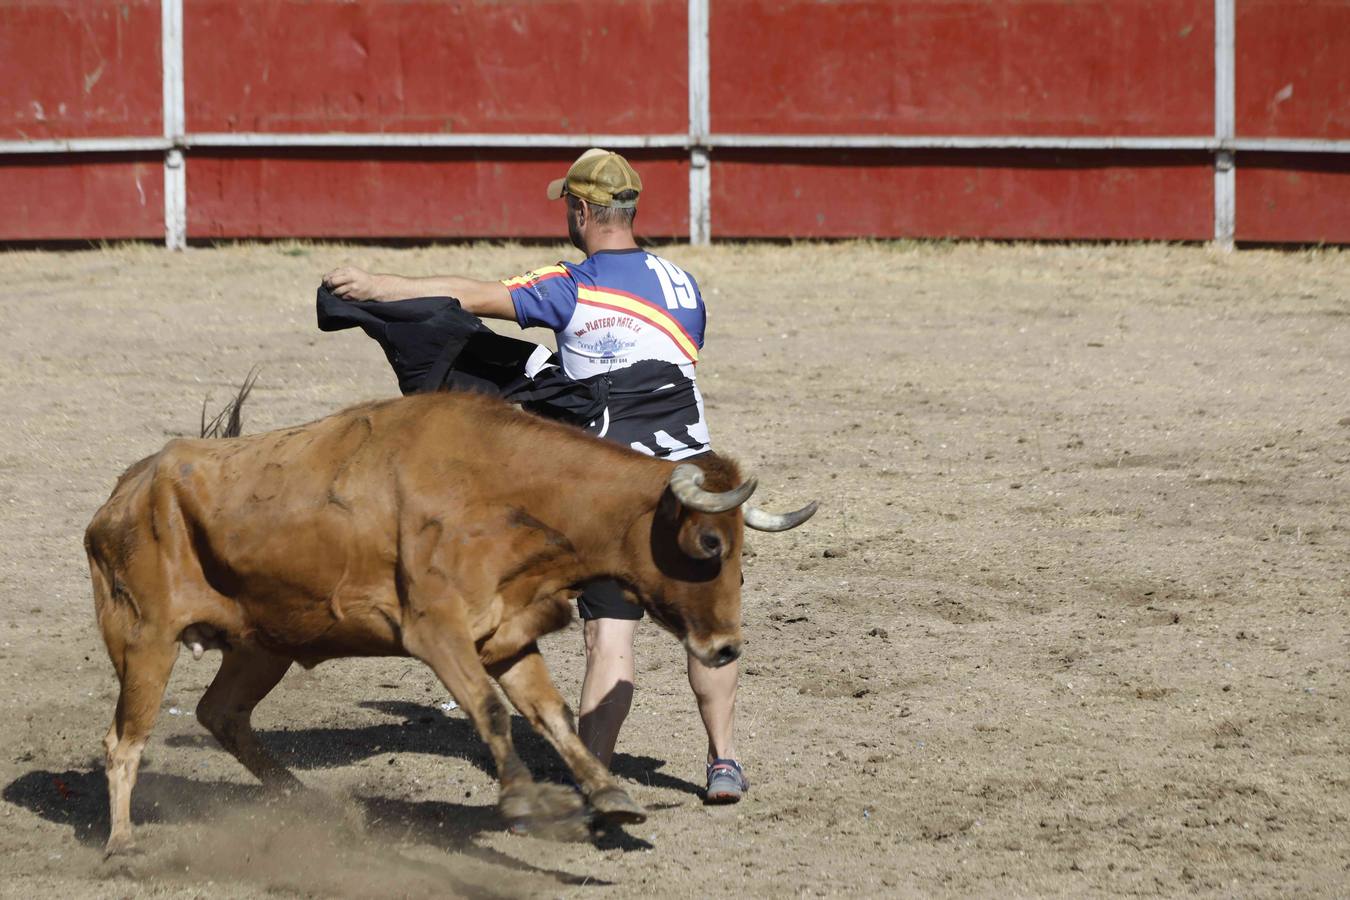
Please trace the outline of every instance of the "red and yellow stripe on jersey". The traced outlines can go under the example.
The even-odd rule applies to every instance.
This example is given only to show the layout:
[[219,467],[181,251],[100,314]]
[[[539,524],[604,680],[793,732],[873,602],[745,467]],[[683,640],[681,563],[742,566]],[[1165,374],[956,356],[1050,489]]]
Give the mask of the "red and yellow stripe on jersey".
[[536,284],[544,280],[559,277],[566,277],[570,273],[561,265],[553,265],[540,268],[516,277],[502,280],[502,284],[509,288],[524,287]]
[[699,356],[698,347],[678,321],[660,308],[635,295],[613,289],[593,287],[577,283],[577,299],[579,303],[630,314],[655,327],[670,338],[688,360],[697,363]]

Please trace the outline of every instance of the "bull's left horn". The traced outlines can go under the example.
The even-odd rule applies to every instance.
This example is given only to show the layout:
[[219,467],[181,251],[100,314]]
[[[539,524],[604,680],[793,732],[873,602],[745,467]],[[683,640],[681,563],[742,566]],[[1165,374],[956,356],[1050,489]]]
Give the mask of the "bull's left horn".
[[676,466],[671,475],[669,484],[673,494],[686,507],[703,513],[722,513],[741,506],[753,493],[757,485],[756,479],[752,476],[739,486],[729,491],[717,493],[705,490],[701,487],[704,480],[704,473],[697,465],[687,463],[683,463]]
[[817,501],[813,501],[806,506],[793,512],[782,514],[769,513],[752,506],[747,507],[744,511],[744,521],[746,526],[755,530],[769,532],[779,532],[789,530],[803,524],[817,511],[818,505]]

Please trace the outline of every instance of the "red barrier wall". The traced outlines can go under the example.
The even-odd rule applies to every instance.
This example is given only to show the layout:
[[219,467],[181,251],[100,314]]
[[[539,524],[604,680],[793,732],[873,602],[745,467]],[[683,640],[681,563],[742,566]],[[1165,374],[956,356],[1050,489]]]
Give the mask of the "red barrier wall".
[[718,153],[714,173],[712,214],[716,235],[724,237],[774,237],[833,238],[875,234],[900,237],[1051,238],[1128,239],[1146,235],[1153,238],[1203,240],[1212,237],[1213,175],[1205,154],[1125,155],[1100,152],[930,151],[822,153]]
[[712,124],[714,132],[1071,135],[1213,134],[1214,0],[1080,0],[858,0],[831,4],[816,0],[715,0],[711,5]]
[[[1215,0],[709,0],[710,109],[713,134],[993,135],[1127,137],[1213,135]],[[184,0],[186,132],[684,134],[689,128],[686,0]],[[950,151],[722,150],[712,151],[712,233],[721,237],[954,236],[1012,238],[1208,239],[1214,232],[1213,156],[1159,151]],[[192,237],[560,237],[560,213],[542,197],[542,184],[562,170],[577,150],[231,150],[188,147],[187,160],[188,234]],[[0,140],[162,135],[160,0],[0,0]],[[1350,140],[1350,3],[1345,0],[1237,0],[1236,111],[1238,136]],[[163,176],[156,154],[0,155],[0,240],[162,236]],[[1255,241],[1350,241],[1348,155],[1238,154],[1237,237]],[[648,183],[638,227],[649,237],[689,234],[688,153],[678,150],[630,153]]]
[[49,2],[0,2],[0,140],[104,136],[153,136],[162,134],[160,7],[158,0],[124,0],[120,2]]
[[[124,0],[120,2],[0,2],[0,140],[13,141],[77,137],[154,136],[162,134],[162,92],[159,0]],[[139,156],[65,155],[0,156],[0,240],[163,237],[163,159],[161,155]]]
[[687,130],[687,8],[684,0],[533,2],[525,3],[352,0],[194,0],[185,7],[185,57],[188,127],[190,131],[521,132],[672,133]]
[[[1238,135],[1249,137],[1293,137],[1350,140],[1350,3],[1343,0],[1237,0],[1236,116]],[[1237,239],[1268,242],[1350,242],[1350,158],[1344,156],[1281,153],[1239,154],[1237,176]]]
[[1240,241],[1350,244],[1350,160],[1343,155],[1261,153],[1243,154],[1237,172],[1237,236]]
[[[282,155],[224,153],[193,156],[188,184],[188,235],[195,238],[288,237],[357,238],[399,237],[436,238],[547,236],[562,238],[567,233],[562,205],[545,198],[546,185],[565,171],[575,155],[493,151],[402,151],[382,152],[378,158],[351,152],[290,151]],[[644,180],[643,204],[637,221],[644,234],[671,235],[688,233],[688,162],[651,153],[628,153]]]
[[1342,139],[1350,138],[1350,2],[1343,0],[1237,0],[1236,110],[1238,134],[1247,137],[1288,137]]
[[0,241],[36,240],[162,238],[164,234],[163,161],[161,153],[144,154],[0,156]]
[[[190,5],[184,29],[188,131],[487,133],[683,133],[688,123],[687,7],[684,0],[641,0],[637,2],[447,3],[431,2],[284,2],[205,0]],[[392,151],[348,153],[283,150],[265,154],[213,153],[190,159],[188,232],[190,237],[471,237],[560,236],[562,212],[544,198],[544,186],[565,171],[576,151]],[[636,153],[646,187],[641,222],[648,235],[688,235],[688,160]]]

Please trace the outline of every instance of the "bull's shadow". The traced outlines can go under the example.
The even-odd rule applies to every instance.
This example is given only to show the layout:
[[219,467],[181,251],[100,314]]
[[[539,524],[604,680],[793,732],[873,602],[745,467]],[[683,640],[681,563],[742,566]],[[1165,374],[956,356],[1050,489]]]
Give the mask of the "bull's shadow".
[[[502,831],[504,825],[493,804],[474,806],[450,802],[394,800],[380,797],[353,797],[366,822],[361,834],[383,836],[400,843],[411,840],[509,869],[547,876],[562,884],[609,884],[592,876],[581,877],[562,871],[535,866],[475,841],[481,833]],[[71,828],[75,839],[86,846],[101,847],[109,828],[106,777],[100,766],[85,771],[31,771],[7,785],[0,794],[4,800],[31,811],[49,821]],[[138,824],[208,824],[225,819],[232,809],[275,801],[277,797],[262,786],[192,779],[165,773],[142,771],[133,797],[132,818]],[[286,802],[322,812],[341,814],[337,803],[316,792],[302,796],[287,796]],[[651,849],[651,844],[618,831],[599,837],[598,846],[625,849]]]
[[[461,758],[488,774],[496,776],[490,752],[466,717],[461,714],[447,715],[437,708],[401,701],[367,701],[358,705],[398,717],[403,721],[357,727],[259,731],[259,740],[287,766],[297,769],[319,769],[347,765],[378,755],[419,753]],[[518,753],[537,779],[567,784],[571,774],[551,746],[520,715],[512,715],[512,737]],[[667,762],[654,757],[615,753],[611,768],[616,775],[644,784],[701,796],[699,785],[661,771]],[[205,733],[195,735],[178,735],[167,738],[167,745],[223,752],[214,739]]]
[[[87,771],[69,770],[58,772],[38,770],[28,772],[6,786],[0,794],[5,801],[26,809],[56,824],[70,827],[79,843],[91,846],[100,845],[106,838],[109,825],[107,782],[102,767],[91,765]],[[260,786],[221,782],[196,781],[179,776],[141,770],[133,800],[133,821],[137,824],[167,823],[171,824],[210,819],[235,806],[266,800],[266,790]],[[174,798],[171,803],[161,803],[160,797]]]
[[[359,705],[398,717],[403,721],[357,727],[261,731],[260,740],[288,766],[301,770],[349,765],[376,755],[419,753],[461,758],[494,777],[495,769],[489,751],[466,717],[404,701],[369,701]],[[373,796],[351,797],[363,812],[368,832],[410,838],[449,851],[474,856],[488,863],[542,874],[570,884],[574,875],[535,867],[475,842],[480,833],[501,831],[505,826],[493,804],[473,805],[439,801],[412,801]],[[32,770],[9,784],[0,793],[4,800],[29,810],[47,820],[70,827],[78,842],[99,847],[109,833],[107,781],[101,765],[92,763],[87,771]],[[276,796],[260,785],[200,780],[142,769],[133,798],[133,821],[139,824],[209,823],[225,816],[233,807],[274,801]],[[568,784],[571,774],[551,746],[519,716],[512,716],[512,735],[518,752],[538,779]],[[649,785],[700,795],[699,786],[661,771],[666,761],[652,757],[618,753],[613,760],[614,773]],[[596,836],[598,847],[626,850],[649,849],[651,844],[616,828]],[[200,748],[202,752],[225,753],[208,734],[170,736],[164,741],[171,746]],[[325,798],[316,791],[305,801],[322,804]]]
[[[301,770],[349,765],[376,755],[418,753],[460,758],[495,777],[495,768],[487,748],[466,717],[404,701],[369,701],[359,705],[398,717],[403,721],[358,727],[260,731],[260,740],[288,766]],[[372,796],[350,798],[362,809],[369,831],[413,839],[449,851],[474,856],[492,864],[544,874],[569,884],[573,876],[564,872],[539,869],[475,842],[480,833],[501,831],[505,826],[493,805],[471,805],[439,801],[411,801]],[[100,846],[109,832],[107,782],[101,765],[92,764],[87,771],[31,771],[7,785],[0,796],[50,821],[70,827],[77,841],[90,846]],[[222,817],[232,808],[276,799],[260,785],[200,780],[142,769],[133,798],[134,823],[208,823]],[[538,779],[568,784],[571,774],[551,746],[519,716],[512,716],[512,735],[518,752]],[[660,771],[666,762],[653,757],[615,753],[613,772],[648,785],[700,795],[698,785]],[[598,846],[626,850],[649,849],[650,843],[613,828],[595,838]],[[200,748],[202,752],[225,753],[208,734],[170,736],[164,741],[171,746]],[[309,801],[322,803],[324,798],[315,791]]]

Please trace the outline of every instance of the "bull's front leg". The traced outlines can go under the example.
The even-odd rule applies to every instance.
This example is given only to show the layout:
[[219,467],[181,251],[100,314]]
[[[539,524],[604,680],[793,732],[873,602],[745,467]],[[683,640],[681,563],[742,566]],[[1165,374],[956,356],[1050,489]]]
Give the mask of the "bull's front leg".
[[428,664],[472,720],[477,731],[492,752],[500,781],[499,810],[512,827],[558,839],[580,839],[586,835],[584,808],[574,792],[557,785],[537,784],[512,745],[509,713],[492,684],[461,614],[447,601],[409,610],[404,618],[403,643],[408,652]]
[[513,704],[550,742],[562,757],[585,794],[590,805],[600,819],[611,824],[636,824],[646,820],[645,810],[629,797],[610,772],[583,744],[576,733],[574,718],[550,677],[537,645],[531,643],[516,657],[493,666],[491,670]]
[[505,621],[480,645],[479,652],[481,662],[492,671],[497,664],[512,660],[534,644],[541,637],[566,627],[572,621],[572,601],[575,596],[575,591],[538,594],[520,610]]

